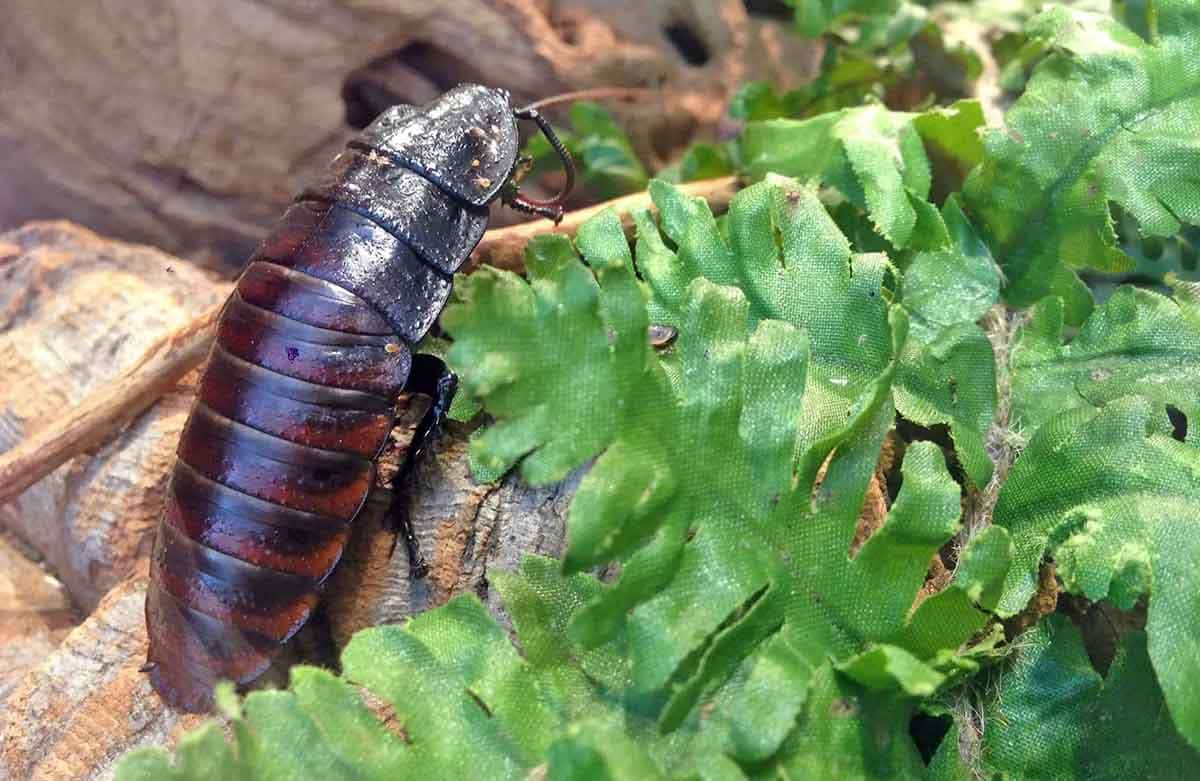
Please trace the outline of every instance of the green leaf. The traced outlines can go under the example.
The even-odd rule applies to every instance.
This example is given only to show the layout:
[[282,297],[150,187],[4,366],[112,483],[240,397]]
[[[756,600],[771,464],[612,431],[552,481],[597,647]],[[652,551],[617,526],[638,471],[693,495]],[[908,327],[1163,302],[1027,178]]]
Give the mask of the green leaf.
[[996,648],[1004,642],[1004,628],[994,623],[987,629],[1012,557],[1012,547],[1008,533],[997,527],[988,527],[974,536],[960,555],[958,568],[952,581],[940,591],[925,599],[911,614],[903,626],[863,653],[850,659],[845,671],[861,683],[875,689],[926,697],[974,675],[986,664],[1000,656]]
[[855,683],[835,673],[828,664],[816,671],[810,688],[808,701],[796,729],[781,748],[777,759],[779,777],[825,779],[916,779],[921,777],[924,766],[906,727],[912,712],[912,705],[904,700],[875,696]]
[[766,81],[754,81],[744,84],[734,95],[730,103],[729,113],[732,117],[748,121],[756,121],[788,117],[791,116],[791,110],[784,98],[777,93],[771,83]]
[[927,345],[916,338],[909,340],[901,359],[896,384],[896,408],[908,419],[923,425],[947,424],[956,450],[973,485],[977,487],[986,486],[992,474],[992,463],[985,447],[985,438],[995,413],[996,402],[994,358],[990,342],[978,326],[969,323],[944,330]]
[[1188,2],[1161,3],[1157,35],[1151,43],[1106,16],[1057,6],[1032,20],[1027,33],[1054,49],[1037,67],[1022,96],[1005,116],[1005,127],[990,130],[985,139],[985,161],[965,185],[966,203],[1006,272],[1005,298],[1014,306],[1027,306],[1050,294],[1063,298],[1066,323],[1082,323],[1092,307],[1091,296],[1073,269],[1084,267],[1113,271],[1130,268],[1130,260],[1118,249],[1109,202],[1115,202],[1137,219],[1145,235],[1168,236],[1200,220],[1200,184],[1191,173],[1200,165],[1200,149],[1191,130],[1200,118],[1200,76],[1185,65],[1200,56],[1200,32],[1187,22]]
[[1141,235],[1134,217],[1116,208],[1118,241],[1122,250],[1131,258],[1133,266],[1130,270],[1118,273],[1085,272],[1083,276],[1098,303],[1104,303],[1121,284],[1132,284],[1166,293],[1174,281],[1196,282],[1200,277],[1196,245],[1200,235],[1200,228],[1188,227],[1175,236],[1166,238]]
[[1200,450],[1172,439],[1164,410],[1137,396],[1110,401],[1102,410],[1086,407],[1067,410],[1043,424],[1014,466],[997,502],[993,520],[1012,533],[1016,554],[997,611],[1006,616],[1020,611],[1034,592],[1038,565],[1044,554],[1055,558],[1065,589],[1094,601],[1107,599],[1120,608],[1131,608],[1142,595],[1150,595],[1147,630],[1151,660],[1177,728],[1195,745],[1200,745],[1200,706],[1190,692],[1200,669],[1200,643],[1195,635],[1200,604],[1193,589],[1179,588],[1200,563],[1200,546],[1196,542],[1194,510],[1200,498]]
[[[687,182],[727,176],[735,172],[728,145],[719,145],[697,142],[688,147],[678,165],[676,182]],[[658,178],[663,178],[663,172],[659,172]]]
[[[463,376],[465,386],[477,397],[487,397],[489,413],[504,421],[473,441],[473,457],[491,469],[506,469],[523,457],[522,474],[533,484],[556,481],[610,443],[619,425],[653,439],[654,417],[643,407],[625,404],[622,398],[656,381],[647,364],[646,319],[610,321],[610,315],[620,307],[640,307],[641,294],[626,266],[627,255],[594,260],[601,272],[601,283],[577,261],[569,240],[547,235],[531,242],[526,261],[530,275],[540,283],[532,287],[513,274],[488,268],[459,279],[452,302],[443,315],[443,326],[456,337],[449,354],[452,365],[471,367]],[[530,353],[528,348],[553,335],[564,347],[553,356]],[[600,306],[600,283],[612,287],[604,308]],[[497,322],[505,322],[504,331],[493,330]],[[611,212],[605,219],[617,224]],[[474,307],[468,319],[466,306]]]
[[914,254],[903,275],[902,302],[913,318],[913,333],[925,339],[932,339],[943,329],[979,321],[998,300],[1000,283],[999,272],[987,247],[963,214],[956,198],[950,198],[942,209],[942,218],[948,232],[945,246]]
[[469,773],[471,767],[493,767],[497,776],[511,776],[531,766],[531,759],[505,730],[505,726],[490,717],[480,703],[485,702],[470,690],[469,683],[459,671],[446,667],[421,639],[395,626],[375,628],[358,633],[342,654],[344,676],[367,688],[392,708],[412,747],[404,756],[409,762],[441,775]]
[[830,45],[826,49],[818,76],[811,82],[781,94],[777,93],[770,83],[762,81],[748,82],[733,96],[729,111],[731,116],[748,122],[786,118],[804,119],[828,112],[860,105],[872,99],[882,98],[883,89],[896,80],[895,71],[879,58],[851,47]]
[[[132,751],[119,765],[118,777],[126,781],[167,778],[188,781],[213,778],[276,779],[290,778],[381,779],[427,775],[434,778],[472,777],[485,768],[488,778],[524,778],[544,766],[550,777],[653,778],[690,775],[713,764],[734,772],[738,767],[715,751],[723,731],[693,717],[671,736],[659,735],[653,718],[633,699],[622,640],[587,651],[566,645],[564,630],[570,614],[599,586],[592,577],[558,575],[558,563],[530,557],[518,573],[496,573],[496,583],[514,619],[525,654],[521,654],[475,596],[459,597],[400,626],[377,627],[358,633],[343,652],[344,679],[311,667],[293,667],[290,690],[253,692],[232,717],[233,746],[227,744],[219,726],[211,723],[181,740],[173,766],[161,748]],[[370,691],[374,705],[368,708],[361,691],[350,680]]]
[[[887,429],[887,416],[877,414],[886,404],[867,414],[879,422],[861,421],[875,430],[846,440],[853,448],[834,457],[813,507],[804,513],[805,483],[779,504],[777,541],[798,585],[809,598],[790,600],[784,629],[800,647],[806,648],[814,665],[827,656],[840,660],[862,653],[871,643],[902,635],[917,591],[922,586],[931,556],[958,530],[959,504],[958,489],[946,472],[941,453],[930,443],[913,443],[902,464],[903,487],[882,528],[867,541],[853,560],[844,554],[854,534],[859,503],[851,500],[864,488],[874,462],[864,457]],[[791,524],[782,524],[783,518],[801,518]],[[861,599],[862,594],[873,594],[870,600]]]
[[969,172],[982,161],[984,152],[980,131],[985,125],[982,106],[978,100],[964,99],[946,107],[935,107],[917,116],[912,123],[924,142],[926,152],[936,170],[954,174],[949,183],[955,191],[959,189]]
[[[974,485],[985,486],[991,474],[991,461],[983,443],[996,409],[995,361],[990,342],[974,322],[995,304],[1001,280],[990,254],[953,198],[948,199],[941,216],[928,201],[930,176],[916,124],[919,119],[932,138],[971,131],[982,117],[976,104],[963,104],[952,114],[900,115],[875,106],[803,121],[779,120],[749,125],[743,141],[743,154],[750,165],[829,180],[875,220],[876,227],[898,246],[910,245],[919,250],[908,265],[901,299],[914,316],[913,340],[907,343],[896,385],[896,407],[907,417],[926,426],[945,422]],[[754,301],[770,301],[769,285],[779,287],[779,273],[767,266],[744,275],[742,286]],[[765,222],[738,220],[739,227],[756,241],[767,235]],[[798,322],[796,315],[769,304],[763,307],[770,315]],[[768,250],[745,251],[742,257],[757,257]],[[735,241],[741,236],[736,226],[730,230]],[[916,161],[912,166],[894,167],[906,160]]]
[[952,724],[949,730],[944,736],[923,777],[927,781],[970,781],[973,777],[972,768],[963,757],[960,748],[960,732],[957,724]]
[[749,763],[761,762],[771,757],[794,727],[797,718],[805,704],[814,670],[804,653],[785,634],[777,633],[745,659],[726,684],[715,692],[705,707],[711,708],[705,720],[707,732],[727,755]]
[[854,560],[847,565],[848,587],[840,592],[848,595],[868,592],[873,583],[889,582],[893,594],[878,594],[868,605],[854,604],[847,600],[844,607],[848,614],[843,629],[857,624],[863,628],[859,630],[865,637],[886,635],[903,625],[912,603],[912,598],[924,581],[930,558],[957,530],[960,511],[959,489],[947,473],[942,452],[930,442],[915,442],[908,447],[902,465],[903,486],[881,529],[865,543]]
[[618,126],[610,113],[597,104],[581,101],[573,104],[570,113],[574,134],[574,153],[580,164],[583,181],[603,199],[644,189],[648,180],[647,174],[624,131]]
[[960,459],[974,486],[985,487],[992,474],[992,464],[985,448],[985,439],[996,411],[995,359],[989,339],[975,323],[993,306],[998,297],[999,275],[988,251],[960,210],[956,198],[948,199],[941,216],[949,232],[946,246],[915,254],[902,278],[901,301],[912,316],[912,335],[901,358],[896,384],[896,408],[907,418],[922,425],[947,424]]
[[[911,109],[961,98],[973,93],[972,84],[982,73],[982,61],[976,51],[947,37],[935,21],[954,14],[942,3],[933,14],[921,5],[907,2],[804,2],[797,11],[802,26],[829,30],[817,76],[796,88],[779,95],[769,83],[760,81],[745,84],[731,102],[730,116],[749,121],[782,118],[804,118],[873,102],[886,103],[894,109]],[[959,28],[976,26],[974,19],[967,19]],[[979,147],[977,138],[970,146]]]
[[1154,292],[1126,286],[1120,288],[1088,318],[1072,341],[1064,345],[1062,300],[1050,297],[1033,308],[1031,319],[1019,332],[1010,357],[1012,377],[1012,418],[1028,437],[1054,416],[1067,409],[1097,407],[1124,395],[1137,394],[1177,408],[1190,420],[1200,422],[1200,319],[1190,315],[1186,289],[1176,285],[1184,296],[1171,299]]
[[987,771],[1018,778],[1171,779],[1190,777],[1200,762],[1200,754],[1186,744],[1170,722],[1147,655],[1147,637],[1139,631],[1125,636],[1105,679],[1092,668],[1078,630],[1064,617],[1052,616],[1025,635],[1014,664],[1000,677],[998,689],[984,712],[983,757]]
[[1005,529],[994,526],[986,528],[975,535],[961,553],[954,579],[942,590],[922,602],[912,614],[906,626],[889,640],[892,644],[908,650],[920,659],[935,660],[946,649],[959,649],[984,628],[990,617],[988,611],[995,610],[1013,555],[1013,548],[1010,536]]
[[872,15],[884,15],[894,11],[902,4],[897,0],[789,0],[796,9],[796,24],[802,34],[811,37],[819,36],[837,23],[842,23],[849,17]]
[[838,670],[854,681],[870,689],[887,690],[897,687],[908,695],[918,697],[931,696],[944,682],[945,676],[941,674],[904,649],[893,645],[879,644],[838,664]]
[[230,771],[235,765],[234,756],[219,726],[213,722],[183,736],[176,750],[176,756],[173,764],[167,751],[159,747],[135,749],[123,758],[117,772],[117,781],[202,781],[213,778],[234,778]]
[[[924,148],[921,127],[936,144],[970,131],[982,117],[978,111],[964,106],[950,113],[938,111],[919,127],[916,123],[923,115],[890,111],[881,106],[864,106],[802,120],[779,119],[748,123],[741,139],[739,156],[748,172],[755,177],[771,172],[830,184],[861,211],[866,212],[876,230],[896,248],[930,249],[948,243],[947,228],[928,201],[932,179],[931,165]],[[972,154],[969,149],[959,154],[969,161]]]
[[[848,555],[863,499],[896,411],[892,391],[908,332],[908,315],[885,298],[886,257],[854,254],[812,190],[773,175],[738,195],[721,225],[701,202],[661,182],[651,186],[662,227],[641,212],[636,258],[614,213],[605,212],[579,229],[578,249],[562,237],[541,237],[528,249],[528,280],[488,269],[460,281],[443,323],[455,339],[448,357],[496,422],[472,443],[477,462],[499,470],[519,462],[527,479],[550,482],[591,461],[569,512],[567,571],[619,561],[620,577],[605,585],[586,575],[561,576],[556,563],[530,558],[519,574],[489,573],[517,627],[520,655],[475,597],[460,597],[401,626],[378,627],[358,634],[342,655],[343,678],[299,666],[286,692],[257,692],[224,708],[233,722],[235,750],[213,751],[213,774],[232,777],[460,777],[481,766],[497,777],[524,777],[542,767],[547,775],[607,778],[675,776],[734,777],[765,766],[786,773],[819,766],[868,774],[911,773],[916,752],[903,723],[913,709],[893,692],[930,693],[968,667],[985,643],[969,648],[967,609],[986,615],[999,554],[981,543],[969,549],[958,577],[934,606],[911,613],[931,556],[958,531],[960,493],[937,446],[915,442],[904,455],[902,488],[883,525],[851,559]],[[668,322],[680,330],[674,346],[659,352],[647,343],[650,322]],[[168,773],[162,752],[131,757],[128,772]],[[812,763],[811,746],[828,738],[839,750]],[[832,669],[833,662],[874,688],[866,691]]]
[[626,778],[647,779],[658,779],[666,777],[638,743],[633,740],[616,724],[603,722],[594,724],[585,722],[571,727],[567,734],[553,745],[549,751],[547,778],[557,781],[572,781],[576,779],[589,779],[618,781]]
[[[511,281],[519,295],[491,284],[477,289],[468,279],[464,296],[447,310],[446,325],[455,338],[460,374],[498,421],[481,445],[544,462],[541,448],[553,448],[566,416],[596,414],[576,407],[600,402],[558,397],[553,389],[595,362],[610,415],[592,429],[603,434],[556,462],[556,476],[597,455],[572,503],[568,521],[568,571],[621,560],[620,578],[595,592],[570,618],[568,637],[592,649],[625,637],[632,689],[639,701],[658,701],[657,728],[670,732],[688,724],[706,698],[722,711],[708,720],[735,758],[758,761],[778,749],[788,730],[762,723],[763,689],[783,671],[805,678],[828,658],[845,659],[867,650],[868,643],[901,634],[932,554],[957,531],[961,497],[936,446],[918,442],[905,455],[903,488],[883,527],[852,560],[846,555],[884,436],[895,416],[890,387],[907,329],[907,317],[882,296],[886,260],[877,256],[855,256],[812,191],[774,176],[737,194],[721,228],[703,202],[661,182],[650,185],[662,228],[645,213],[637,214],[637,254],[632,260],[616,217],[606,213],[580,230],[577,246],[593,271],[565,269],[567,246],[555,241],[530,248],[529,282]],[[644,347],[650,315],[679,329],[676,345],[662,353]],[[923,648],[929,662],[952,674],[958,667],[948,661],[968,638],[954,634],[948,647]],[[767,713],[798,714],[807,698],[803,686],[772,700]],[[504,356],[505,383],[495,382],[486,357]],[[820,490],[813,494],[818,469],[835,449]],[[854,596],[864,592],[886,596],[865,603]],[[555,263],[540,259],[553,247]]]
[[1200,282],[1179,279],[1176,275],[1168,274],[1164,281],[1168,284],[1175,294],[1175,300],[1184,316],[1191,325],[1200,328]]

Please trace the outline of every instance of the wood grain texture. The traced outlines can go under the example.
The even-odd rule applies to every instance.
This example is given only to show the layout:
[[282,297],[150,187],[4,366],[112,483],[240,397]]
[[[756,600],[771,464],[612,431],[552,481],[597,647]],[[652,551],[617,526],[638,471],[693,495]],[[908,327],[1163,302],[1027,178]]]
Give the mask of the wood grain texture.
[[[685,0],[651,4],[636,0],[318,0],[221,0],[200,4],[185,0],[106,0],[82,4],[11,0],[0,33],[0,163],[0,228],[47,217],[67,217],[108,234],[148,243],[231,269],[243,259],[300,186],[311,180],[340,147],[371,113],[397,101],[419,104],[463,80],[511,89],[518,104],[575,88],[628,86],[659,88],[662,98],[631,105],[613,104],[640,154],[656,169],[695,135],[716,137],[730,95],[746,80],[769,79],[785,89],[811,76],[820,58],[819,45],[798,38],[780,21],[747,16],[742,0]],[[692,65],[666,34],[667,29],[687,29],[707,60]],[[497,218],[523,219],[500,209]]]
[[[515,570],[526,553],[557,557],[564,551],[567,509],[578,483],[578,474],[548,488],[529,488],[512,473],[496,484],[480,484],[471,477],[468,461],[470,426],[449,422],[417,469],[406,493],[397,500],[404,503],[431,571],[427,580],[411,581],[408,562],[400,547],[393,551],[391,536],[382,530],[382,517],[358,519],[339,568],[333,572],[324,600],[334,642],[341,647],[355,632],[368,626],[395,623],[442,603],[457,594],[472,591],[479,595],[503,624],[508,625],[496,593],[488,587],[488,573],[494,569]],[[393,442],[383,457],[381,469],[386,475],[404,452],[413,428],[428,405],[425,399],[413,399],[404,409]]]
[[0,714],[0,777],[33,781],[112,779],[117,759],[128,749],[139,746],[171,743],[204,720],[200,717],[174,714],[155,696],[145,675],[137,672],[146,650],[143,611],[146,584],[145,577],[135,577],[111,590],[85,622],[68,635],[60,647],[18,683]]
[[[229,286],[188,263],[147,247],[104,240],[89,231],[67,223],[36,223],[0,236],[0,298],[0,435],[0,451],[9,449],[49,421],[62,420],[79,401],[109,384],[146,355],[147,349],[173,330],[186,326],[224,299]],[[97,446],[92,456],[67,463],[8,503],[0,505],[0,523],[41,554],[84,611],[90,611],[109,588],[126,578],[161,510],[163,480],[191,399],[174,392],[108,442]]]
[[7,539],[0,537],[0,709],[19,680],[28,670],[43,661],[56,647],[77,622],[77,614],[63,585],[41,566],[27,558],[24,552]]
[[192,321],[158,339],[131,368],[87,398],[85,403],[31,425],[32,433],[10,450],[0,454],[0,505],[14,498],[79,453],[95,448],[114,435],[156,401],[165,395],[190,371],[204,360],[211,346],[219,307],[213,307]]

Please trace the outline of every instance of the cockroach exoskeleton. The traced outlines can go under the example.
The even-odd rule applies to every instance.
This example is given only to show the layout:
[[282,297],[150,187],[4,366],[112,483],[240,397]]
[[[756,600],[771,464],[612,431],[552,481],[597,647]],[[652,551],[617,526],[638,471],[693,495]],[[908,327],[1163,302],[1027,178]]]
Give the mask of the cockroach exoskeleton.
[[[308,621],[375,482],[377,461],[395,421],[397,396],[402,390],[432,395],[435,401],[421,422],[397,480],[402,481],[449,406],[457,381],[438,358],[413,353],[416,345],[436,321],[449,296],[452,278],[487,230],[489,204],[496,201],[558,221],[575,174],[570,157],[536,108],[514,110],[507,91],[463,84],[422,107],[392,106],[335,158],[324,178],[299,196],[250,259],[221,315],[217,338],[182,436],[153,552],[146,612],[149,646],[146,670],[156,691],[174,708],[193,712],[210,709],[214,684],[223,678],[244,685],[264,673],[276,652]],[[567,177],[563,192],[546,202],[523,197],[512,183],[517,169],[519,119],[536,123],[562,158]],[[414,534],[405,522],[397,532],[405,541],[414,578],[425,569]]]

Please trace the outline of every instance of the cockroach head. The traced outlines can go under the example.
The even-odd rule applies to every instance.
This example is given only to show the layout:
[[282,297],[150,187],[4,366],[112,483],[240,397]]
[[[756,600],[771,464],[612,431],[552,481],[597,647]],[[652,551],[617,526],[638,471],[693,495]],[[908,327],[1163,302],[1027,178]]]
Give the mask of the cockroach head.
[[[462,84],[421,107],[401,105],[388,109],[364,130],[362,142],[402,161],[404,166],[416,171],[459,200],[473,206],[482,207],[499,198],[514,208],[547,217],[557,222],[562,217],[564,201],[574,183],[574,168],[570,157],[548,123],[535,108],[513,109],[509,91],[472,84]],[[535,200],[520,194],[516,180],[519,145],[518,120],[533,121],[546,136],[563,161],[566,183],[562,191],[550,200]]]
[[498,198],[515,168],[519,145],[517,124],[508,90],[463,83],[421,107],[398,105],[387,110],[364,130],[362,141],[401,160],[405,166],[420,173],[460,200],[474,206],[483,206]]

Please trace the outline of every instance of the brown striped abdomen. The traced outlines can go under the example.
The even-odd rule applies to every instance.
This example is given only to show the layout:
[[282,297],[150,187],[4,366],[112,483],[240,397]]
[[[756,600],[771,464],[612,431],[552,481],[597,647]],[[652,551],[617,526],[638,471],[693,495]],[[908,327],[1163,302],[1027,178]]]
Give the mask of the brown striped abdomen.
[[[216,680],[249,681],[263,673],[277,649],[305,623],[317,603],[320,587],[340,558],[352,522],[374,486],[374,462],[394,422],[394,401],[412,365],[409,348],[370,305],[339,286],[261,258],[248,266],[223,312],[214,349],[182,438],[152,561],[152,580],[147,605],[150,674],[156,689],[177,708],[205,710]],[[305,238],[322,228],[315,221]]]
[[519,134],[507,92],[464,84],[423,107],[393,106],[335,159],[324,177],[299,197],[253,256],[220,318],[216,343],[179,445],[178,457],[154,549],[146,610],[149,645],[147,671],[156,690],[173,707],[192,711],[209,709],[216,681],[249,682],[268,668],[272,655],[306,622],[317,604],[320,588],[339,560],[353,522],[375,485],[375,461],[394,423],[395,401],[412,368],[412,348],[432,326],[450,294],[451,279],[484,233],[488,220],[487,204],[499,196],[515,165]]

